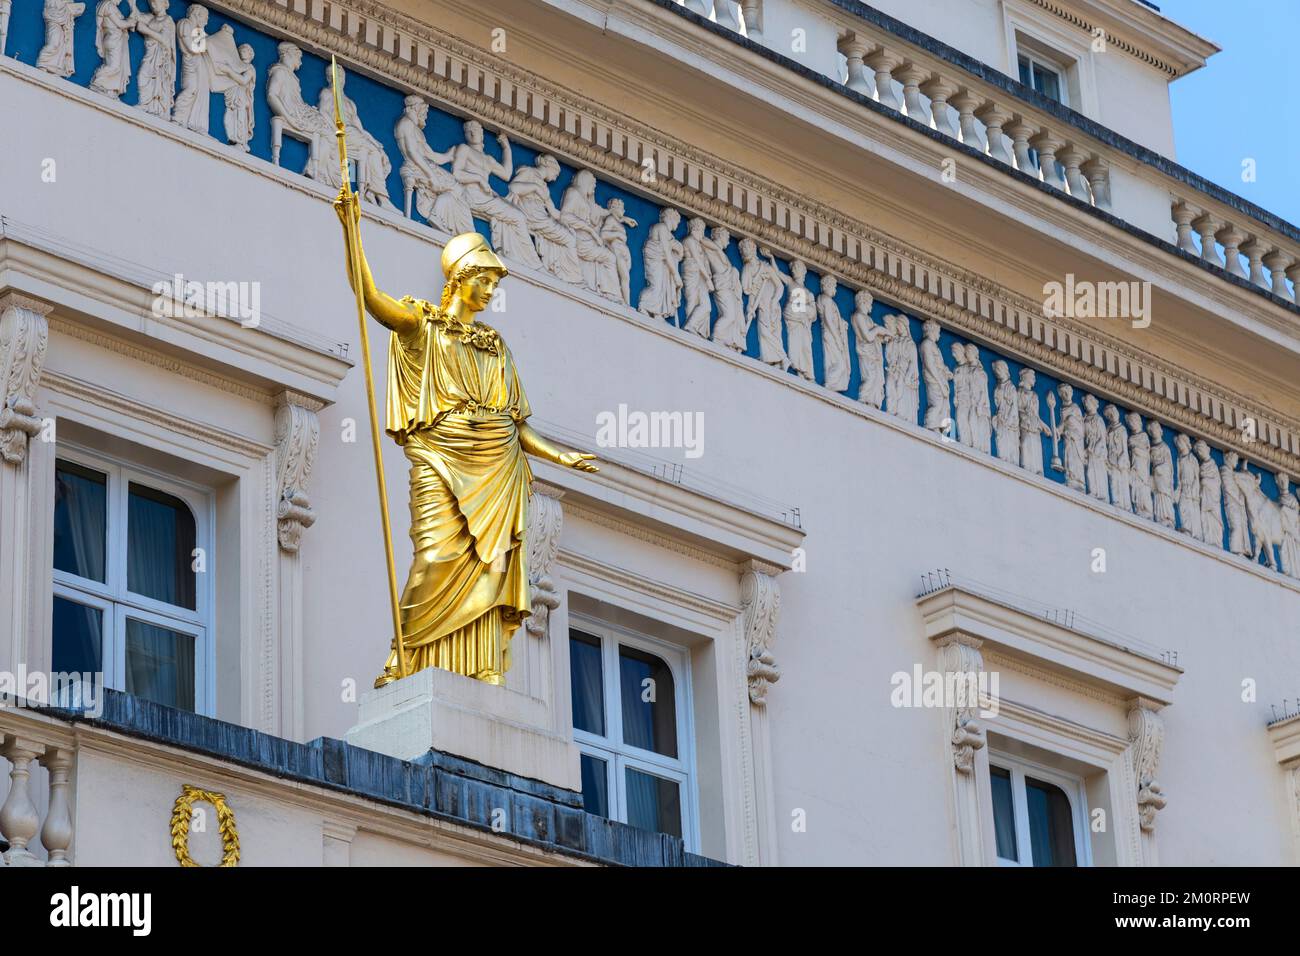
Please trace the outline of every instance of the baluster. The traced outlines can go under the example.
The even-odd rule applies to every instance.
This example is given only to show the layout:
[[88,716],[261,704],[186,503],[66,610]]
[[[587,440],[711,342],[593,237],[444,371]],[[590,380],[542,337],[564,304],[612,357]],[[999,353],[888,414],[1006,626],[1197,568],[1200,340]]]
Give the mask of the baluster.
[[48,866],[54,867],[71,866],[70,853],[74,830],[70,793],[70,776],[73,760],[72,751],[48,745],[40,761],[47,769],[49,776],[49,805],[45,823],[41,831],[41,840],[48,853]]
[[1193,221],[1199,216],[1199,210],[1185,202],[1179,201],[1172,207],[1172,217],[1176,227],[1176,241],[1179,248],[1193,255],[1199,254],[1199,250],[1192,238],[1193,232]]
[[1270,277],[1270,289],[1276,295],[1283,298],[1288,298],[1285,272],[1287,268],[1293,261],[1291,257],[1280,250],[1273,250],[1263,257],[1263,265],[1268,270]]
[[1,752],[11,764],[9,793],[0,812],[0,833],[11,846],[3,856],[8,866],[41,866],[40,861],[26,848],[36,835],[40,824],[37,808],[31,798],[30,789],[31,762],[41,751],[40,744],[13,736],[6,736]]
[[704,17],[709,17],[711,10],[712,4],[711,0],[684,0],[684,4],[687,9]]
[[1248,278],[1247,274],[1241,263],[1240,246],[1247,236],[1228,223],[1214,235],[1224,247],[1225,268],[1231,274],[1243,278]]
[[839,52],[845,56],[847,63],[847,75],[846,84],[851,90],[872,98],[875,93],[875,84],[865,71],[864,59],[869,49],[868,45],[858,39],[855,34],[850,33],[839,40],[837,45]]
[[1015,157],[1017,168],[1023,173],[1039,178],[1030,150],[1029,140],[1034,131],[1033,127],[1027,124],[1018,114],[1006,128],[1007,133],[1013,140],[1013,153]]
[[961,141],[966,145],[981,152],[987,152],[987,145],[981,137],[976,122],[975,109],[983,100],[966,88],[962,88],[958,93],[950,98],[951,105],[959,111],[959,127],[961,134]]
[[[1292,292],[1291,299],[1298,305],[1300,305],[1300,262],[1290,266],[1285,270],[1286,276],[1292,281]],[[1285,298],[1285,288],[1284,286],[1282,294]]]
[[1092,194],[1094,207],[1108,211],[1112,209],[1109,174],[1110,170],[1109,165],[1106,161],[1094,156],[1081,165],[1081,169],[1087,180]]
[[949,100],[957,91],[956,85],[939,76],[934,76],[920,87],[920,92],[930,99],[933,125],[936,130],[950,137],[957,138],[957,132],[952,123],[949,108]]
[[1042,172],[1044,181],[1058,189],[1064,190],[1066,185],[1057,160],[1057,152],[1065,146],[1065,142],[1047,130],[1043,130],[1031,140],[1031,144],[1038,153],[1039,166]]
[[762,40],[762,0],[741,0],[740,5],[744,20],[746,37],[756,41]]
[[1242,244],[1241,252],[1245,254],[1248,260],[1248,279],[1259,288],[1268,289],[1269,285],[1268,277],[1264,270],[1262,260],[1264,255],[1268,248],[1257,236],[1251,236],[1248,241]]
[[987,131],[988,155],[1009,165],[1013,164],[1005,146],[1003,128],[1012,118],[1011,114],[989,100],[975,112],[976,117],[985,125]]
[[927,71],[921,69],[914,64],[908,63],[896,70],[895,75],[903,86],[904,111],[908,117],[927,126],[930,122],[930,118],[921,101],[919,90],[919,83],[927,77]]
[[1215,238],[1215,233],[1223,224],[1206,212],[1193,221],[1192,225],[1200,237],[1200,252],[1202,259],[1213,263],[1222,266],[1224,262],[1219,258]]
[[1065,179],[1071,195],[1075,198],[1085,202],[1091,202],[1088,185],[1081,171],[1081,164],[1086,156],[1072,144],[1067,144],[1056,154],[1058,162],[1064,167]]
[[880,47],[864,59],[868,66],[875,72],[877,100],[880,104],[896,111],[900,110],[900,105],[893,89],[892,72],[901,65],[901,58],[894,54]]
[[713,0],[715,15],[715,22],[722,26],[729,28],[740,33],[740,25],[735,0]]

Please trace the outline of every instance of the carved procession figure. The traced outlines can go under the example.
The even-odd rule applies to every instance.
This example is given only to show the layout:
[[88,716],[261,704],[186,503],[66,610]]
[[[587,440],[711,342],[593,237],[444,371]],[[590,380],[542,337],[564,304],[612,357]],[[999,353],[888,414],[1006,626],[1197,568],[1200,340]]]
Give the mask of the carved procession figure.
[[1300,578],[1300,503],[1291,489],[1290,476],[1284,472],[1277,472],[1276,477],[1281,520],[1282,540],[1280,551],[1282,564],[1281,571],[1294,578]]
[[1022,467],[1034,474],[1044,475],[1042,436],[1052,437],[1053,432],[1041,417],[1039,397],[1034,390],[1036,375],[1032,369],[1022,369],[1019,378],[1018,400],[1019,404],[1020,462]]
[[[187,9],[185,17],[177,23],[177,36],[181,52],[181,91],[175,98],[172,114],[173,121],[189,129],[205,134],[209,133],[209,96],[212,90],[212,63],[207,51],[212,36],[205,31],[210,13],[201,4],[191,4]],[[228,23],[223,29],[230,30]]]
[[473,212],[489,222],[493,246],[500,252],[533,268],[540,268],[541,264],[528,232],[526,219],[521,211],[492,189],[490,177],[495,176],[508,184],[513,172],[512,153],[508,137],[503,133],[498,134],[497,139],[502,151],[502,161],[497,161],[484,150],[484,129],[476,120],[463,123],[464,142],[453,147],[452,175],[464,187],[466,197]]
[[398,174],[403,184],[404,214],[410,219],[413,205],[423,218],[435,226],[454,235],[474,231],[471,210],[462,186],[443,165],[451,162],[454,150],[438,152],[429,144],[425,131],[430,106],[422,97],[413,94],[405,97],[403,114],[394,126],[394,137],[404,160]]
[[682,277],[684,289],[686,314],[683,329],[705,338],[709,337],[711,313],[709,294],[713,289],[710,266],[706,251],[707,238],[705,234],[706,223],[697,217],[689,220],[687,234],[682,243],[683,248]]
[[1015,384],[1011,381],[1009,367],[1006,361],[999,359],[992,363],[995,382],[993,401],[994,406],[993,431],[996,440],[995,445],[997,458],[1018,466],[1021,462],[1020,456],[1019,397]]
[[833,392],[842,392],[848,388],[851,374],[851,362],[848,340],[848,326],[842,315],[834,298],[837,290],[837,279],[828,274],[822,277],[820,293],[815,303],[822,327],[824,386]]
[[542,266],[551,274],[565,282],[581,286],[584,281],[583,269],[578,256],[576,235],[562,220],[560,209],[555,204],[550,193],[550,184],[557,179],[561,171],[560,163],[552,155],[540,155],[532,167],[524,166],[517,167],[510,182],[507,200],[520,210],[524,216]]
[[1199,440],[1195,443],[1194,450],[1199,462],[1201,501],[1200,503],[1202,540],[1208,544],[1221,548],[1223,543],[1224,524],[1222,514],[1222,482],[1219,470],[1211,455],[1211,449],[1205,441]]
[[579,170],[565,191],[560,208],[562,223],[573,233],[584,284],[588,289],[607,298],[618,300],[620,295],[618,274],[613,252],[603,243],[600,230],[605,211],[595,199],[596,178],[589,170]]
[[883,343],[887,330],[885,326],[874,324],[871,315],[874,302],[872,295],[867,290],[859,290],[855,295],[855,309],[851,321],[855,337],[855,345],[860,375],[860,384],[857,399],[877,409],[883,408],[885,395],[885,376]]
[[625,200],[612,196],[605,208],[605,214],[599,230],[600,238],[613,255],[620,293],[622,303],[630,305],[630,284],[632,259],[627,239],[627,229],[637,227],[637,221],[625,215]]
[[912,337],[908,318],[900,314],[895,314],[886,318],[886,323],[892,325],[893,335],[886,345],[886,385],[887,411],[913,424],[917,424],[919,415],[919,403],[920,363],[916,343]]
[[1061,401],[1060,418],[1055,436],[1061,440],[1061,456],[1067,486],[1083,493],[1086,489],[1086,470],[1085,431],[1082,410],[1073,402],[1073,387],[1062,382],[1057,389]]
[[1262,556],[1267,566],[1276,570],[1278,566],[1274,548],[1281,550],[1284,543],[1284,535],[1282,521],[1282,509],[1262,492],[1262,475],[1247,470],[1243,461],[1241,469],[1232,473],[1235,480],[1242,492],[1255,544],[1253,552],[1247,556],[1257,564]]
[[136,18],[135,31],[144,38],[144,53],[136,78],[138,107],[153,116],[169,119],[174,105],[176,73],[176,23],[168,14],[168,0],[149,0],[151,15],[142,13]]
[[308,160],[302,172],[307,177],[335,186],[340,186],[334,128],[328,117],[302,99],[300,79],[296,74],[302,63],[302,51],[293,43],[283,42],[278,45],[279,61],[268,70],[266,98],[272,115],[272,163],[279,166],[282,136],[287,135],[308,145]]
[[66,0],[45,0],[43,11],[45,34],[45,41],[36,61],[36,67],[63,78],[71,76],[75,71],[74,46],[73,38],[76,19],[85,11],[87,5]]
[[126,16],[120,11],[120,0],[100,0],[96,9],[95,47],[101,61],[90,80],[90,89],[116,99],[126,91],[131,79],[131,70],[129,46],[129,34],[136,26],[138,15],[133,7]]
[[926,409],[923,424],[926,429],[943,431],[950,421],[951,382],[954,374],[947,368],[938,344],[940,325],[932,320],[928,320],[922,325],[923,335],[919,350],[921,368],[926,388]]
[[1098,413],[1099,403],[1095,395],[1085,394],[1083,400],[1083,418],[1087,493],[1100,501],[1109,502],[1108,483],[1108,460],[1107,429],[1102,416]]
[[256,73],[252,63],[254,52],[252,45],[243,44],[238,47],[239,65],[220,63],[214,72],[229,79],[230,84],[223,94],[225,102],[224,125],[228,142],[246,152],[250,151],[249,143],[254,129],[253,103]]
[[1163,428],[1158,422],[1152,421],[1146,426],[1150,441],[1150,456],[1154,504],[1154,518],[1161,525],[1171,529],[1176,527],[1174,504],[1175,499],[1174,482],[1174,465],[1171,452],[1163,437]]
[[1150,440],[1143,428],[1141,416],[1135,412],[1129,412],[1125,420],[1130,432],[1128,443],[1131,464],[1130,473],[1130,484],[1135,514],[1149,519],[1154,517],[1154,500],[1151,467],[1151,447]]
[[1177,464],[1177,481],[1174,493],[1177,500],[1180,519],[1180,530],[1197,540],[1204,540],[1203,526],[1201,521],[1202,507],[1200,481],[1200,463],[1192,454],[1192,443],[1190,437],[1181,433],[1175,436],[1175,447],[1178,453]]
[[726,252],[730,239],[730,233],[724,228],[718,225],[702,243],[710,271],[716,315],[711,337],[713,341],[739,352],[745,352],[747,331],[739,271],[733,265]]
[[967,360],[964,343],[953,343],[950,350],[955,363],[952,372],[952,389],[953,421],[957,439],[962,444],[974,448],[974,428],[971,420],[972,400],[970,373],[971,369]]
[[1124,512],[1131,512],[1133,508],[1131,482],[1131,460],[1127,430],[1121,420],[1120,410],[1112,404],[1105,407],[1104,414],[1106,433],[1106,464],[1112,503]]
[[1252,554],[1249,531],[1247,507],[1244,493],[1234,476],[1240,459],[1236,452],[1230,451],[1224,453],[1224,463],[1220,470],[1223,488],[1223,501],[1228,533],[1228,549],[1231,553],[1247,556]]
[[754,240],[746,237],[737,244],[742,261],[741,288],[747,297],[746,325],[758,322],[759,360],[784,371],[789,365],[782,338],[781,303],[784,287],[779,269],[769,250],[762,250],[761,255]]
[[651,318],[671,320],[675,323],[682,299],[682,286],[681,265],[684,253],[683,245],[674,235],[682,217],[676,209],[666,207],[661,210],[659,221],[651,226],[648,237],[642,249],[642,256],[645,285],[638,301],[638,310]]
[[991,453],[992,437],[991,406],[990,402],[988,377],[980,357],[978,345],[968,342],[966,348],[969,388],[971,395],[970,421],[974,448],[986,454]]
[[[338,97],[348,138],[350,158],[355,159],[357,190],[362,199],[384,208],[392,208],[387,193],[387,178],[391,170],[391,161],[381,143],[363,127],[358,109],[354,101],[345,94],[346,72],[340,67],[333,71],[327,70],[327,82],[318,99],[318,111],[328,120],[333,114],[335,97],[334,82],[338,84]],[[320,164],[319,168],[323,181],[338,186],[337,146],[333,153],[334,162]]]
[[806,285],[807,267],[802,261],[797,259],[791,261],[789,277],[779,272],[781,280],[789,289],[784,312],[787,335],[787,352],[791,366],[800,377],[811,382],[816,381],[812,347],[812,324],[816,316],[816,307],[814,297]]

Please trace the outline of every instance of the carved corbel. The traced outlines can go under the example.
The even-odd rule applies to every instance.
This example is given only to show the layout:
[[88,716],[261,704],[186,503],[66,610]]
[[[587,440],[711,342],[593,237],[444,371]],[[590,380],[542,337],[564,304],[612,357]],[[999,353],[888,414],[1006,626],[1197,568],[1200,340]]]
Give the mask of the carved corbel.
[[25,459],[29,440],[41,431],[42,423],[36,414],[35,397],[48,345],[48,323],[46,317],[51,310],[50,306],[14,292],[0,294],[0,386],[4,387],[0,395],[0,457],[12,465],[21,465]]
[[[984,670],[980,640],[965,634],[955,633],[943,639],[938,645],[940,665],[945,675],[945,686],[952,686],[958,690],[953,712],[950,739],[953,751],[954,768],[961,774],[973,773],[975,752],[985,747],[987,742],[985,730],[977,718],[977,710],[981,706],[978,694],[979,680]],[[957,680],[947,680],[952,674]]]
[[1141,830],[1149,833],[1154,831],[1156,813],[1165,807],[1167,802],[1156,776],[1164,740],[1164,728],[1163,721],[1154,708],[1152,702],[1142,698],[1136,698],[1132,703],[1128,716],[1132,758],[1137,786],[1136,800]]
[[563,510],[560,501],[563,490],[534,481],[528,512],[527,538],[529,578],[532,615],[526,620],[526,628],[529,634],[540,639],[548,635],[549,613],[559,607],[560,602],[558,592],[551,577],[558,552],[563,520]]
[[319,403],[298,394],[286,391],[278,395],[275,417],[275,440],[277,464],[277,528],[279,545],[284,552],[292,554],[298,552],[302,530],[311,527],[316,519],[307,491],[319,440],[319,422],[316,412],[321,407]]
[[781,603],[779,586],[775,577],[776,569],[756,561],[750,561],[741,576],[741,602],[747,645],[749,654],[746,672],[750,701],[757,706],[765,705],[767,688],[780,679],[781,674],[770,648],[774,641]]

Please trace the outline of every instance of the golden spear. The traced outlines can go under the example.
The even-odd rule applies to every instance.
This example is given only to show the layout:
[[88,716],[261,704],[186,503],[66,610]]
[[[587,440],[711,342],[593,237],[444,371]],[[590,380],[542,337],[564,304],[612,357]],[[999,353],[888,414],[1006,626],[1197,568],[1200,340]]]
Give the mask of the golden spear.
[[[369,409],[372,442],[386,555],[396,657],[399,678],[407,676],[406,659],[402,630],[396,573],[394,562],[389,510],[381,448],[381,437],[376,402],[360,267],[360,237],[349,230],[348,251],[349,264],[355,293]],[[348,205],[347,214],[351,217],[351,205],[360,201],[351,190],[347,156],[345,123],[342,118],[336,59],[331,56],[331,79],[343,196],[347,198]]]

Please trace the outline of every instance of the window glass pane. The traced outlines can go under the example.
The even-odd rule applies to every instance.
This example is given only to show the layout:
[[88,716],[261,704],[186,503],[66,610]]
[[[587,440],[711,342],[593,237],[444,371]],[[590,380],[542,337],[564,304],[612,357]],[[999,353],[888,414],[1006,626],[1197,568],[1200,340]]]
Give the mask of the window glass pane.
[[572,706],[574,727],[603,737],[606,733],[605,726],[603,688],[603,670],[601,656],[601,644],[598,638],[575,631],[570,631],[570,661]]
[[1034,866],[1059,866],[1070,867],[1076,865],[1074,828],[1069,799],[1062,789],[1052,784],[1026,777],[1026,799],[1029,818],[1031,849]]
[[1002,768],[991,765],[990,775],[995,827],[996,852],[998,857],[1006,860],[1019,861],[1016,840],[1012,786],[1010,772]]
[[53,568],[95,581],[105,582],[107,478],[104,474],[64,460],[56,462]]
[[178,498],[133,482],[129,486],[128,544],[128,587],[130,591],[179,607],[195,609],[195,574],[192,568],[196,543],[195,520],[188,506]]
[[621,705],[624,743],[671,757],[677,757],[675,690],[671,670],[662,659],[636,649],[620,645],[619,650]]
[[52,631],[52,668],[55,673],[83,673],[102,674],[102,611],[55,595],[53,602]]
[[609,818],[607,761],[584,753],[581,756],[581,782],[584,807],[587,812]]
[[682,833],[679,786],[676,782],[628,767],[626,771],[627,821],[631,826],[681,837]]
[[1022,84],[1029,86],[1033,86],[1031,64],[1026,57],[1021,56],[1018,59],[1019,79]]
[[193,636],[129,618],[126,625],[126,692],[169,706],[184,710],[194,711],[195,640]]
[[1060,79],[1058,73],[1035,64],[1034,69],[1034,88],[1048,97],[1059,102],[1061,98],[1060,93]]

